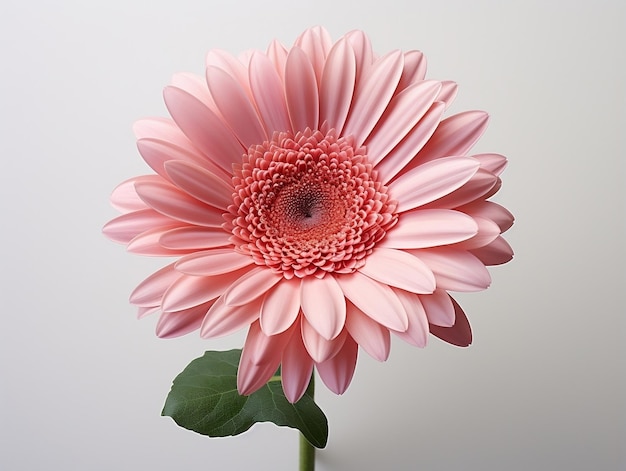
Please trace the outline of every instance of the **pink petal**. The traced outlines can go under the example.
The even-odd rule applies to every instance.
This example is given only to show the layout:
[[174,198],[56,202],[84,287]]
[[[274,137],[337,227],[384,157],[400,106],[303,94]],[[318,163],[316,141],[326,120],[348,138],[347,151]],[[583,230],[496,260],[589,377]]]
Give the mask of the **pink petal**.
[[301,49],[297,47],[293,47],[290,51],[287,59],[285,71],[285,88],[288,110],[293,131],[296,132],[305,130],[306,128],[317,129],[319,116],[319,95],[317,81],[313,67],[305,52]]
[[320,84],[323,70],[326,58],[332,45],[332,41],[328,32],[322,26],[318,26],[305,30],[296,40],[294,44],[305,52],[310,59],[314,69],[318,85]]
[[338,353],[342,347],[346,339],[347,335],[345,329],[337,336],[331,340],[329,340],[320,335],[314,327],[303,317],[301,323],[301,333],[305,347],[312,359],[317,362],[325,361]]
[[160,183],[164,181],[163,178],[157,175],[146,175],[144,176],[134,177],[119,184],[113,191],[110,198],[110,202],[115,209],[124,213],[148,209],[148,207],[138,195],[135,188],[135,183],[140,182],[155,182]]
[[145,161],[158,173],[168,179],[163,167],[164,163],[171,160],[181,160],[186,162],[195,163],[212,172],[226,182],[231,183],[232,176],[230,166],[227,172],[195,147],[183,133],[173,120],[162,118],[152,118],[137,121],[133,128],[138,138],[137,146]]
[[259,317],[261,302],[257,300],[251,303],[240,306],[233,307],[225,305],[223,297],[218,298],[206,314],[200,328],[200,334],[203,339],[214,338],[229,335],[237,331],[254,323]]
[[238,82],[230,75],[222,69],[215,67],[207,67],[206,74],[207,83],[212,96],[221,114],[235,135],[245,148],[267,141],[267,136],[247,95]]
[[499,235],[493,242],[486,246],[477,249],[471,250],[471,253],[479,259],[483,263],[488,266],[504,264],[513,259],[513,251],[510,245],[506,241],[506,240]]
[[[260,329],[260,321],[255,321],[250,328],[255,330],[254,348],[246,354],[249,360],[255,364],[260,365],[269,362],[275,362],[277,356],[279,360],[292,335],[298,333],[299,326],[295,325],[283,333],[271,336],[266,336]],[[249,345],[249,335],[243,348]]]
[[410,165],[406,168],[409,170],[417,165],[446,156],[458,156],[465,155],[478,140],[485,130],[488,122],[488,114],[482,111],[467,111],[449,117],[443,120],[429,141],[419,153],[414,165]]
[[425,76],[427,67],[426,60],[422,52],[415,50],[404,52],[404,65],[402,75],[398,86],[398,90],[403,90],[416,82],[423,80]]
[[175,281],[171,285],[164,294],[162,301],[162,306],[164,311],[178,311],[190,308],[209,301],[218,297],[234,282],[243,275],[249,271],[249,269],[242,269],[235,272],[214,276],[200,276],[182,275]]
[[231,248],[216,248],[198,252],[184,256],[176,263],[175,268],[179,271],[188,275],[211,276],[227,273],[246,267],[254,263],[253,257],[236,252]]
[[368,73],[373,63],[374,57],[370,41],[363,31],[355,30],[346,34],[345,37],[348,41],[355,52],[356,64],[356,82],[359,83],[362,79],[364,75]]
[[237,55],[237,60],[241,63],[249,70],[249,64],[253,54],[257,52],[260,52],[256,49],[248,49],[241,52]]
[[179,148],[190,154],[198,154],[198,149],[193,145],[189,139],[171,118],[157,117],[155,118],[146,118],[136,121],[133,126],[133,132],[138,140],[148,139],[157,140]]
[[290,129],[290,123],[284,93],[283,83],[274,66],[268,57],[260,53],[254,53],[251,59],[249,73],[249,79],[253,96],[266,130],[267,135],[270,136],[276,131],[286,131]]
[[438,289],[433,294],[420,296],[420,300],[425,311],[429,324],[442,327],[450,327],[454,325],[455,321],[455,310],[451,299],[452,299],[444,289]]
[[160,305],[163,295],[170,285],[183,275],[182,275],[174,269],[174,262],[152,274],[138,285],[133,291],[130,296],[130,303],[143,307],[150,307]]
[[410,252],[417,256],[428,265],[435,275],[437,287],[443,289],[452,291],[469,292],[484,290],[491,284],[491,278],[485,266],[480,260],[470,253],[466,251],[449,248],[438,248],[434,249],[411,250]]
[[441,88],[441,83],[436,81],[421,81],[411,85],[400,93],[394,96],[380,121],[365,142],[370,160],[373,165],[378,164],[414,127],[430,108]]
[[184,73],[178,73],[173,76],[170,84],[187,92],[197,99],[210,109],[216,110],[216,106],[207,87],[204,77],[195,74],[183,72]]
[[498,176],[503,172],[507,165],[507,158],[503,155],[491,153],[486,153],[482,154],[478,154],[471,156],[481,162],[481,168],[490,172]]
[[469,346],[472,342],[472,334],[470,325],[464,312],[455,300],[451,298],[453,304],[455,309],[455,324],[451,327],[441,327],[433,325],[430,326],[431,333],[442,340],[453,345],[463,347]]
[[398,211],[403,212],[426,204],[452,192],[463,185],[478,171],[479,165],[478,161],[465,157],[449,157],[437,159],[419,166],[409,172],[402,175],[388,186],[392,197],[398,201]]
[[157,227],[166,226],[170,226],[176,223],[176,221],[151,209],[145,209],[121,215],[108,222],[102,229],[103,233],[110,239],[116,242],[125,244],[144,231]]
[[358,346],[356,342],[349,336],[348,336],[341,350],[338,354],[327,360],[316,365],[320,377],[327,387],[336,394],[343,394],[348,387],[353,377],[357,362]]
[[143,232],[132,239],[127,246],[127,251],[136,254],[151,256],[173,256],[184,255],[190,252],[187,250],[174,250],[163,247],[160,243],[160,239],[164,233],[174,228],[180,227],[180,225],[171,225],[167,226],[154,228]]
[[232,234],[229,233],[220,228],[208,228],[192,226],[186,226],[165,231],[161,236],[159,240],[159,244],[166,248],[184,250],[213,248],[226,246],[231,244],[229,240]]
[[[282,353],[290,337],[287,333],[269,337],[263,334],[257,321],[251,325],[246,340],[241,357],[237,375],[237,386],[240,395],[247,395],[251,394],[266,384],[276,371],[280,363]],[[291,335],[291,330],[287,332]]]
[[371,356],[378,361],[386,361],[389,355],[391,344],[389,330],[379,324],[363,313],[351,303],[348,303],[347,309],[346,328],[352,338]]
[[169,180],[169,176],[165,172],[164,167],[164,163],[173,159],[172,155],[168,152],[168,144],[161,141],[156,141],[153,139],[141,139],[137,141],[137,147],[144,161],[159,175],[165,179]]
[[281,377],[283,390],[289,402],[294,403],[298,401],[304,394],[310,381],[313,370],[313,361],[304,346],[300,333],[297,330],[291,337],[283,352],[281,364]]
[[478,225],[478,233],[473,237],[455,245],[455,248],[466,250],[476,249],[487,245],[494,241],[500,234],[500,229],[498,225],[489,219],[476,216],[473,218]]
[[239,395],[246,396],[252,394],[267,384],[269,380],[273,377],[280,363],[280,358],[276,359],[272,362],[265,363],[258,365],[253,364],[242,358],[237,373],[237,387]]
[[195,164],[209,171],[226,183],[230,183],[232,179],[232,175],[227,175],[225,171],[210,160],[198,151],[192,152],[165,141],[152,138],[144,138],[137,141],[137,147],[143,158],[150,167],[161,176],[169,181],[170,177],[166,172],[164,166],[166,162],[173,161],[181,161]]
[[137,319],[142,319],[147,316],[159,311],[160,311],[160,306],[153,306],[151,307],[138,307],[137,312]]
[[335,129],[340,133],[343,127],[352,101],[356,78],[356,61],[353,50],[344,38],[336,43],[330,52],[324,69],[320,87],[320,121],[328,123],[329,127]]
[[166,182],[146,182],[143,181],[135,183],[136,191],[144,202],[158,212],[179,221],[210,227],[220,227],[224,222],[223,211],[207,205],[188,195],[172,185]]
[[372,130],[385,110],[397,86],[402,72],[403,58],[401,51],[393,51],[375,62],[364,78],[362,84],[359,84],[356,90],[353,104],[343,131],[343,135],[354,135],[356,146],[360,146],[365,140]]
[[284,78],[285,68],[288,52],[287,48],[278,41],[277,40],[273,40],[268,47],[267,52],[268,57],[274,65],[277,72],[282,82],[284,82]]
[[313,328],[319,332],[324,338],[330,340],[336,337],[342,330],[345,322],[346,312],[346,302],[342,290],[334,277],[329,275],[323,278],[309,277],[303,278],[301,284],[301,304],[304,315]]
[[199,329],[206,313],[213,303],[213,301],[178,312],[166,312],[162,313],[156,327],[156,335],[161,338],[173,338],[182,336]]
[[366,258],[366,263],[359,271],[365,275],[383,284],[392,286],[416,293],[432,293],[435,289],[435,278],[431,270],[421,260],[407,252],[400,250],[385,248],[375,248],[371,254]]
[[445,107],[443,103],[439,102],[435,102],[424,116],[395,148],[385,156],[383,160],[376,166],[380,181],[384,184],[386,184],[401,171],[415,156],[430,138],[435,131],[440,122]]
[[245,150],[235,136],[218,115],[188,93],[180,89],[169,86],[164,89],[164,97],[168,110],[178,125],[189,139],[207,156],[221,168],[228,173],[232,172],[232,164],[241,161],[241,156]]
[[480,168],[466,183],[456,190],[434,201],[423,207],[440,208],[458,208],[458,207],[480,199],[487,199],[487,195],[498,181],[498,177]]
[[393,332],[400,338],[410,344],[419,348],[426,347],[429,330],[428,321],[425,310],[420,300],[431,295],[420,296],[403,290],[393,289],[404,307],[408,317],[408,328],[403,332]]
[[283,332],[291,326],[295,321],[300,311],[300,279],[292,279],[281,281],[268,291],[263,300],[260,315],[260,322],[261,328],[266,335],[274,335]]
[[181,161],[169,161],[164,164],[165,170],[168,176],[174,184],[188,194],[205,203],[216,208],[226,210],[233,202],[232,197],[234,190],[231,182],[227,182],[220,178],[215,174],[197,165]]
[[438,101],[444,102],[446,105],[446,109],[451,105],[455,98],[458,90],[458,86],[455,82],[451,81],[442,81],[442,87],[440,92],[436,99]]
[[248,77],[248,71],[245,65],[238,59],[226,51],[217,49],[211,49],[207,55],[206,60],[206,64],[207,68],[219,68],[226,72],[237,81],[240,86],[251,98]]
[[246,304],[257,298],[283,279],[282,275],[277,274],[265,267],[256,267],[249,271],[230,286],[230,287],[225,293],[225,303],[230,306],[238,306]]
[[507,209],[496,203],[489,201],[477,201],[461,207],[458,209],[474,217],[479,217],[491,220],[499,226],[501,232],[504,232],[512,226],[514,222],[514,217]]
[[501,179],[497,177],[495,183],[492,188],[483,195],[482,194],[482,199],[488,199],[495,195],[498,192],[502,185],[502,181]]
[[384,239],[378,243],[376,247],[385,247],[399,249],[424,248],[450,244],[469,239],[477,234],[478,226],[473,218],[459,211],[434,209],[426,210],[418,209],[400,214],[398,222],[386,235]]
[[336,277],[344,294],[354,305],[371,318],[384,326],[394,330],[403,331],[408,327],[408,321],[406,313],[402,305],[395,294],[389,286],[378,282],[358,272],[348,275]]

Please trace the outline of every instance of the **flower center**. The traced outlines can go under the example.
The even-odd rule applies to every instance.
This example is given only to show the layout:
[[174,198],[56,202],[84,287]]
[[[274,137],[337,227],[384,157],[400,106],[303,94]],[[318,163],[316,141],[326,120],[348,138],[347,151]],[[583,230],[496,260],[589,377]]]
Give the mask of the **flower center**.
[[350,273],[361,267],[374,246],[397,221],[396,203],[389,200],[386,187],[376,180],[376,173],[368,162],[365,147],[355,148],[351,137],[337,137],[333,129],[326,134],[308,129],[295,135],[287,132],[275,134],[271,140],[251,147],[244,157],[242,166],[234,171],[234,205],[230,207],[230,220],[226,227],[233,232],[233,242],[240,252],[251,255],[257,264],[267,266],[289,278],[313,275],[322,278],[327,272]]
[[285,237],[293,237],[313,239],[323,239],[325,234],[334,234],[340,231],[344,224],[347,212],[346,204],[341,199],[336,188],[315,182],[311,183],[305,174],[302,182],[297,182],[283,187],[279,192],[274,202],[273,209],[267,216],[271,226],[277,234],[281,234]]

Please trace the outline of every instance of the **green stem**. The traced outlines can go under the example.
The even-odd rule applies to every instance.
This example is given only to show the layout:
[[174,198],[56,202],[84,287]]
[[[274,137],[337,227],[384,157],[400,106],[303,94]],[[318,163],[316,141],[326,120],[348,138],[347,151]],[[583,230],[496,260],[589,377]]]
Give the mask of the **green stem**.
[[[299,442],[299,471],[315,471],[315,447],[309,443],[309,441],[300,433]],[[312,374],[308,390],[309,394],[314,398],[314,378],[313,374]]]
[[315,449],[302,434],[300,434],[299,457],[299,471],[314,471],[315,467]]

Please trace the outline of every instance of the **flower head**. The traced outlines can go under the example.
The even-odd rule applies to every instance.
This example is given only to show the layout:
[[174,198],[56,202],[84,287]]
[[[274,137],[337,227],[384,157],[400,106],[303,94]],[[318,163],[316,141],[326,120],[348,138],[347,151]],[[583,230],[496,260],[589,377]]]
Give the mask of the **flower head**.
[[506,159],[498,154],[467,155],[486,127],[487,114],[475,110],[442,117],[457,91],[454,82],[425,80],[425,60],[419,51],[396,51],[376,57],[365,34],[355,30],[333,43],[324,29],[315,28],[305,31],[289,49],[274,41],[266,52],[252,51],[236,58],[220,50],[208,53],[205,78],[179,73],[163,93],[171,118],[144,119],[135,124],[139,151],[155,174],[135,177],[114,189],[111,203],[123,213],[105,226],[104,233],[137,254],[174,257],[178,260],[153,274],[134,290],[130,301],[139,307],[140,316],[160,311],[156,335],[172,338],[198,329],[205,339],[249,328],[238,372],[239,393],[249,394],[265,384],[281,364],[284,391],[289,401],[297,401],[305,391],[314,366],[332,392],[343,394],[353,377],[359,346],[379,361],[388,358],[391,333],[418,347],[425,347],[429,333],[456,345],[469,345],[472,335],[465,314],[447,291],[478,291],[489,287],[490,279],[486,266],[510,261],[513,251],[500,235],[512,225],[513,217],[504,207],[486,200],[498,191]]

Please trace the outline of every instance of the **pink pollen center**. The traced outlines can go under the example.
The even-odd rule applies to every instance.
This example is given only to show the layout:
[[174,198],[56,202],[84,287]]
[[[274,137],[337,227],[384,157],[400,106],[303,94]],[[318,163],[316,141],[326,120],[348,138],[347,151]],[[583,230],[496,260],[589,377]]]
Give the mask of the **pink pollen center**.
[[323,277],[327,272],[350,273],[361,267],[374,246],[397,221],[395,213],[396,203],[388,199],[387,190],[376,178],[376,173],[368,162],[365,147],[355,148],[351,137],[337,137],[333,129],[326,134],[308,129],[295,135],[288,133],[276,133],[271,140],[250,148],[240,169],[235,169],[233,181],[235,187],[234,204],[230,209],[233,242],[240,252],[251,255],[257,264],[267,266],[288,278],[310,276]]
[[341,199],[336,189],[329,185],[305,183],[295,183],[282,188],[274,202],[273,210],[269,216],[270,224],[280,235],[281,233],[286,237],[295,237],[320,240],[329,234],[335,234],[341,231],[347,215],[347,206]]

